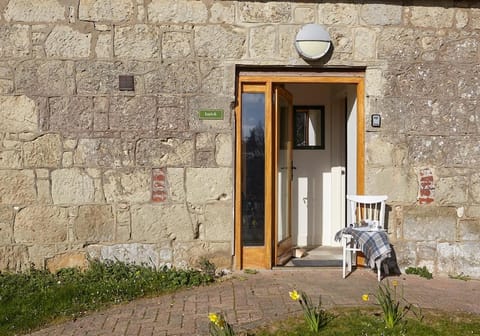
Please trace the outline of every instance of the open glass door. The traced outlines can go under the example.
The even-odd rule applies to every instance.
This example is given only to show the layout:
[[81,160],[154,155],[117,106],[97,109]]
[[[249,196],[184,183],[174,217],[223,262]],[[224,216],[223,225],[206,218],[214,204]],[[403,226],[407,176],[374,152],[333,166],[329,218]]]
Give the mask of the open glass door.
[[274,126],[276,160],[275,167],[276,175],[275,173],[276,205],[274,226],[275,248],[275,265],[283,265],[292,257],[292,214],[291,216],[292,198],[293,162],[292,150],[293,148],[293,100],[291,94],[280,86],[274,86],[274,102],[273,106],[274,110],[275,128]]

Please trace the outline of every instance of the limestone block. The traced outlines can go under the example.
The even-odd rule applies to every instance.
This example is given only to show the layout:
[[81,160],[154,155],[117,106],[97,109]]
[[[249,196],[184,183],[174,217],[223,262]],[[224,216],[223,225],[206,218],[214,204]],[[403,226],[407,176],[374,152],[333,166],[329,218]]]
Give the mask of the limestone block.
[[478,38],[476,37],[468,38],[464,38],[458,41],[455,37],[450,41],[444,43],[440,49],[438,59],[441,61],[452,62],[456,61],[471,62],[475,62],[479,45]]
[[77,87],[78,94],[102,94],[118,92],[118,75],[122,74],[115,64],[111,62],[101,61],[97,61],[93,62],[77,62],[77,69],[76,77]]
[[469,186],[470,196],[474,203],[479,204],[480,204],[480,173],[475,173],[471,175],[470,182]]
[[169,107],[158,107],[158,120],[157,129],[163,131],[173,131],[180,132],[188,130],[187,118],[185,116],[185,108],[180,106],[181,107],[173,107],[167,106]]
[[214,25],[207,26],[195,26],[195,34],[194,43],[197,56],[202,57],[206,57],[218,59],[237,59],[241,58],[245,55],[246,47],[246,32],[242,29],[237,28],[235,29],[230,29],[225,27]]
[[327,3],[319,5],[319,23],[329,25],[351,25],[357,23],[358,19],[358,12],[357,5],[353,3]]
[[50,130],[63,131],[65,133],[79,131],[91,130],[93,126],[93,99],[90,97],[83,97],[75,96],[73,97],[55,97],[49,98],[50,114]]
[[[190,99],[189,109],[190,113],[187,113],[189,127],[193,131],[203,132],[210,131],[231,131],[231,112],[230,103],[235,99],[231,96],[195,96]],[[223,120],[200,120],[198,116],[198,111],[202,109],[224,109],[224,116]]]
[[26,246],[22,245],[7,245],[5,246],[0,246],[0,270],[4,271],[19,272],[24,272],[30,270],[29,255],[28,250]]
[[421,242],[417,243],[416,255],[417,257],[417,263],[421,264],[425,264],[432,265],[434,264],[437,257],[437,242],[434,242],[428,241],[426,242]]
[[206,23],[208,16],[208,11],[206,6],[202,1],[182,0],[153,0],[147,7],[149,21],[155,23],[163,23],[167,22],[182,23]]
[[111,58],[113,55],[113,53],[112,36],[110,32],[106,33],[99,34],[96,42],[95,49],[95,53],[96,57],[100,59],[103,58]]
[[68,252],[66,253],[59,254],[45,260],[47,270],[48,270],[52,273],[57,273],[59,270],[67,268],[74,268],[78,269],[82,271],[86,270],[88,268],[89,264],[86,253],[84,252]]
[[368,4],[363,4],[361,7],[359,15],[360,15],[360,23],[363,23],[367,25],[378,25],[382,26],[393,25],[402,25],[402,18],[403,6],[398,4],[386,4],[370,3]]
[[165,140],[161,139],[142,139],[138,141],[136,152],[136,163],[141,166],[161,167],[182,166],[187,166],[193,163],[194,155],[194,142],[189,139],[182,139],[170,138]]
[[[378,37],[378,57],[392,60],[401,58],[403,60],[415,60],[419,58],[421,53],[422,48],[419,44],[416,31],[410,28],[388,27],[382,28],[382,32]],[[433,37],[438,41],[438,37]]]
[[133,26],[115,27],[114,49],[115,57],[130,59],[153,59],[161,57],[160,44],[160,32],[158,27],[141,24],[138,24]]
[[195,166],[200,167],[211,167],[216,165],[215,162],[215,156],[214,152],[210,151],[197,151],[195,155]]
[[464,176],[453,176],[451,177],[439,177],[435,184],[435,200],[441,204],[444,205],[463,204],[467,202],[468,198],[468,178]]
[[216,142],[216,138],[215,134],[206,132],[202,133],[198,133],[196,136],[196,149],[199,150],[211,150],[215,148]]
[[24,157],[24,163],[26,167],[46,167],[55,168],[59,167],[61,160],[62,143],[61,138],[58,134],[46,134],[30,142],[26,142],[23,147]]
[[21,151],[13,150],[3,150],[5,151],[0,151],[0,169],[15,169],[22,168],[22,155]]
[[[333,45],[335,46],[335,52],[340,53],[345,53],[349,56],[353,51],[353,29],[341,27],[342,28],[333,26],[328,28],[329,33],[331,37]],[[367,70],[368,72],[368,67]]]
[[111,101],[109,119],[110,130],[154,130],[156,127],[156,99],[152,96],[137,96],[133,97],[118,96],[112,97]]
[[12,243],[13,233],[13,223],[14,215],[12,207],[0,205],[0,245]]
[[455,27],[459,29],[461,29],[465,28],[468,24],[469,19],[468,16],[468,10],[464,10],[458,9],[457,10],[455,14],[455,23],[456,21]]
[[145,87],[147,93],[174,93],[178,94],[195,92],[199,89],[201,81],[201,77],[198,63],[194,61],[179,61],[174,63],[162,65],[159,70],[149,72],[145,76]]
[[130,243],[128,244],[118,244],[107,246],[93,246],[88,248],[89,254],[92,257],[97,257],[94,248],[100,249],[98,259],[102,261],[118,261],[131,264],[144,265],[155,268],[160,266],[160,257],[157,245],[155,244],[150,244]]
[[437,248],[437,273],[441,275],[445,275],[452,274],[450,275],[460,274],[456,272],[457,264],[455,258],[456,252],[457,246],[456,248],[456,243],[445,242],[443,243],[438,243]]
[[369,134],[366,149],[366,158],[368,165],[373,166],[393,166],[393,153],[395,149],[395,144],[391,143],[391,138],[385,138],[377,134]]
[[178,241],[188,241],[194,239],[194,232],[191,217],[185,204],[162,204],[158,205],[148,204],[143,205],[135,205],[131,207],[132,229],[132,240],[136,241],[157,242],[167,239],[174,239]]
[[11,57],[24,57],[29,55],[30,44],[28,26],[24,25],[17,25],[19,24],[10,26],[4,25],[0,26],[0,57],[4,58]]
[[166,177],[168,188],[168,197],[170,201],[175,202],[185,202],[185,185],[184,168],[167,168],[167,179]]
[[266,25],[268,26],[252,27],[249,32],[249,54],[251,58],[275,58],[278,54],[278,50],[276,44],[276,39],[271,37],[276,35],[276,27],[272,25]]
[[354,49],[353,55],[355,60],[368,61],[375,60],[377,56],[376,53],[376,33],[373,29],[365,28],[358,28],[354,30],[354,44],[358,47]]
[[43,180],[37,179],[36,183],[37,195],[37,199],[39,203],[50,204],[52,204],[52,199],[50,189],[50,181],[48,180]]
[[151,174],[150,170],[137,169],[137,170],[128,171],[106,170],[103,176],[103,186],[106,199],[108,203],[116,203],[121,202],[138,203],[149,202],[151,195]]
[[38,129],[38,111],[34,101],[26,96],[22,95],[20,96],[0,96],[0,120],[2,121],[0,124],[0,132],[36,132]]
[[371,168],[368,166],[365,179],[366,190],[366,194],[383,194],[388,195],[390,202],[401,202],[414,203],[417,199],[418,186],[416,174],[411,169],[392,167],[385,167]]
[[66,10],[65,5],[63,5],[57,0],[37,0],[33,1],[29,0],[9,0],[4,13],[4,18],[8,21],[37,22],[52,22],[65,21],[65,16]]
[[298,6],[294,8],[294,12],[293,18],[295,23],[300,24],[304,24],[310,22],[315,22],[315,16],[316,18],[314,7],[302,7]]
[[64,152],[62,158],[62,162],[61,164],[63,168],[68,168],[73,166],[73,152]]
[[281,58],[290,60],[296,58],[300,57],[297,52],[294,43],[291,41],[295,41],[296,35],[298,32],[297,28],[299,29],[299,27],[294,28],[289,25],[283,25],[278,27],[278,37],[279,35],[278,49],[279,49],[277,57],[281,57]]
[[13,80],[7,79],[0,79],[0,94],[9,94],[13,93],[14,89],[14,85]]
[[215,159],[216,163],[220,166],[224,166],[231,167],[233,162],[233,155],[234,151],[231,134],[218,134],[215,140],[216,144]]
[[114,218],[111,205],[85,205],[78,208],[78,215],[75,219],[74,224],[75,239],[84,242],[102,242],[113,241],[115,235]]
[[210,23],[217,23],[234,24],[235,20],[235,7],[234,3],[214,2],[210,9]]
[[15,217],[14,228],[14,239],[16,243],[58,243],[65,242],[67,238],[68,212],[67,208],[51,206],[31,206],[19,210]]
[[233,206],[232,202],[216,202],[214,203],[208,203],[205,208],[205,220],[203,224],[205,231],[205,241],[231,241],[233,236],[233,231],[234,227],[233,222]]
[[63,96],[73,94],[75,90],[75,80],[73,62],[69,61],[54,60],[44,61],[27,60],[18,64],[15,75],[15,84],[18,91],[29,95],[52,96]]
[[459,80],[457,84],[458,93],[461,98],[471,99],[479,94],[480,94],[480,88],[476,85],[473,84],[479,81],[480,75],[480,66],[476,65],[470,65],[464,68],[459,66],[458,71]]
[[76,204],[89,203],[94,201],[94,180],[86,172],[78,168],[68,168],[64,169],[59,169],[51,171],[52,193],[52,197],[54,204]]
[[456,227],[457,217],[455,208],[427,206],[421,206],[417,207],[404,208],[404,222],[403,224],[404,238],[408,240],[417,241],[454,241],[456,238]]
[[45,49],[47,57],[77,58],[85,58],[90,56],[91,33],[84,34],[68,26],[55,26],[52,31],[48,36],[45,43]]
[[133,158],[133,150],[129,149],[128,144],[120,139],[80,139],[76,149],[74,152],[74,164],[76,165],[100,167],[119,167],[127,165]]
[[34,172],[31,170],[0,170],[0,204],[20,204],[18,205],[30,204],[36,200],[36,194],[34,176]]
[[217,268],[232,268],[231,243],[229,242],[205,242],[201,241],[195,242],[179,242],[175,241],[173,244],[174,250],[174,261],[173,265],[180,268],[191,267],[198,267],[198,263],[202,257],[215,264]]
[[469,242],[457,243],[455,250],[455,266],[456,270],[455,274],[464,274],[476,278],[480,278],[480,261],[478,257],[480,250],[480,245],[477,240],[476,242]]
[[274,3],[276,2],[267,2],[263,3],[253,2],[244,2],[239,4],[240,21],[247,23],[287,23],[291,22],[292,18],[292,11],[291,4],[284,2]]
[[367,96],[377,96],[382,97],[383,93],[384,79],[382,69],[378,68],[370,67],[366,69],[366,79],[365,90]]
[[480,241],[480,223],[479,219],[463,219],[459,221],[459,237],[460,241]]
[[442,7],[420,6],[415,6],[411,8],[411,14],[410,21],[413,25],[417,27],[430,28],[448,28],[453,27],[454,19],[455,7]]
[[191,203],[204,203],[217,200],[231,200],[233,193],[233,187],[232,183],[233,179],[233,173],[232,168],[187,168],[186,171],[186,182],[185,180],[187,201]]
[[189,32],[164,32],[162,38],[162,58],[181,58],[190,56],[192,53],[192,34]]
[[80,0],[79,9],[79,19],[86,21],[96,21],[119,22],[128,20],[132,18],[134,13],[134,5],[131,0],[111,0],[107,1],[101,0]]

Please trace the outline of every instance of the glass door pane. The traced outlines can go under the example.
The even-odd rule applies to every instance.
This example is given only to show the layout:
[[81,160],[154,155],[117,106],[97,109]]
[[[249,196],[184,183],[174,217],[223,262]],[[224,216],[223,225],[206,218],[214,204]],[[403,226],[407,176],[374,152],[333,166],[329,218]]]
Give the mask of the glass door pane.
[[242,93],[242,126],[242,150],[241,154],[242,170],[241,195],[242,207],[242,232],[241,234],[243,246],[263,246],[265,243],[265,182],[265,93]]

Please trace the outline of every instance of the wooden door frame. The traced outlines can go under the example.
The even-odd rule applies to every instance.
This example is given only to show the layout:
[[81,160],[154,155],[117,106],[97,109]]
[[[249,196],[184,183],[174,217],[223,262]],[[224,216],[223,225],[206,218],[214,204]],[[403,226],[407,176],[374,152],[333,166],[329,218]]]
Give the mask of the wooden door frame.
[[[357,135],[356,189],[358,194],[364,194],[365,154],[365,84],[364,71],[342,72],[331,72],[327,71],[314,73],[306,72],[267,72],[247,71],[237,75],[237,103],[235,113],[235,137],[241,136],[242,107],[240,102],[244,84],[261,85],[266,95],[266,107],[265,124],[271,124],[272,98],[267,95],[272,93],[273,84],[356,84],[357,114]],[[261,247],[254,247],[242,248],[241,215],[241,198],[242,166],[241,157],[242,141],[235,141],[235,178],[234,253],[234,268],[239,269],[244,269],[243,255]],[[272,234],[277,230],[272,229],[274,219],[275,195],[271,193],[265,200],[265,245],[260,249],[265,249],[265,260],[258,260],[258,268],[271,269],[275,263]],[[272,159],[265,162],[265,190],[274,190],[273,164]],[[265,132],[265,151],[271,153],[274,149],[272,129],[266,126]]]

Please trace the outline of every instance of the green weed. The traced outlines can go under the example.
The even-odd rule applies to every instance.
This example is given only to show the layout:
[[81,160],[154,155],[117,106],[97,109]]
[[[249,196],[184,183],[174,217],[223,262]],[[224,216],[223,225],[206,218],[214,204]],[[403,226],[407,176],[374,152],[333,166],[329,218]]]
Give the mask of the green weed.
[[425,267],[427,266],[422,266],[424,267],[410,267],[406,268],[405,273],[408,274],[413,274],[418,275],[427,279],[432,279],[433,277],[432,273]]

